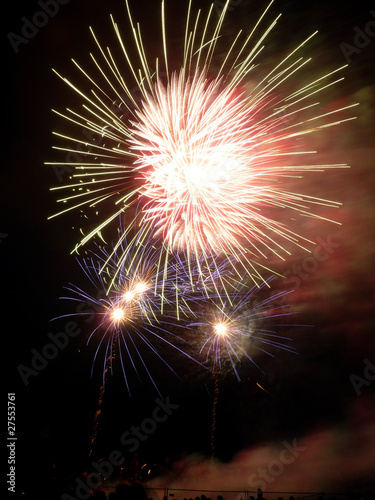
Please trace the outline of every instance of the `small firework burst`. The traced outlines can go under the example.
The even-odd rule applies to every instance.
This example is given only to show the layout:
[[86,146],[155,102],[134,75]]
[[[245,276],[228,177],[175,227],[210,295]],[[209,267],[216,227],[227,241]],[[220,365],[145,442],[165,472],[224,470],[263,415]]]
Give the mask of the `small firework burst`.
[[[275,293],[258,302],[259,288],[255,287],[251,288],[243,282],[238,284],[235,290],[220,301],[215,298],[201,310],[197,320],[189,325],[189,329],[198,329],[199,335],[202,339],[200,353],[204,355],[206,365],[211,366],[212,373],[233,371],[239,381],[240,379],[238,368],[240,362],[247,359],[253,363],[260,369],[255,360],[256,353],[260,351],[272,357],[274,349],[280,349],[295,353],[297,352],[290,344],[291,339],[278,334],[277,330],[281,325],[279,320],[292,314],[285,305],[278,305],[283,297],[290,292],[286,291]],[[273,327],[271,322],[276,321]]]
[[[157,252],[152,248],[141,253],[126,253],[127,257],[119,268],[116,261],[110,258],[111,253],[100,247],[96,253],[91,252],[89,257],[78,261],[81,268],[90,283],[90,291],[88,292],[75,285],[67,287],[71,294],[62,298],[78,302],[79,306],[74,313],[68,315],[80,315],[90,318],[93,325],[86,343],[93,342],[96,346],[92,370],[99,353],[103,353],[103,387],[107,372],[113,373],[113,361],[117,353],[126,384],[130,395],[129,371],[133,371],[141,381],[141,371],[145,372],[158,392],[159,390],[145,359],[145,349],[160,359],[171,371],[175,373],[171,365],[162,355],[160,346],[170,348],[191,359],[194,359],[179,347],[187,343],[178,336],[179,326],[176,316],[175,292],[176,288],[174,282],[159,279],[157,268]],[[178,312],[186,317],[190,311],[189,301],[195,299],[182,293],[183,298],[178,305]]]

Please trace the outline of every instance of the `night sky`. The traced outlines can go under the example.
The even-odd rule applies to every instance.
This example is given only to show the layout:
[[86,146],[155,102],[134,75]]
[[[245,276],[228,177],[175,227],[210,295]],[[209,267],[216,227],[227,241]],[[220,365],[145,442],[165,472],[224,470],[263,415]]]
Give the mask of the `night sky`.
[[[299,191],[344,203],[333,215],[342,225],[311,219],[296,221],[295,229],[319,244],[322,257],[308,260],[308,254],[296,249],[289,260],[270,263],[288,278],[275,282],[275,288],[293,290],[287,301],[295,315],[284,332],[299,353],[273,352],[274,358],[258,352],[256,361],[264,373],[248,361],[240,366],[241,383],[231,373],[223,374],[218,402],[216,467],[209,463],[213,386],[210,374],[171,350],[166,350],[177,376],[146,351],[145,359],[164,397],[178,407],[133,453],[119,441],[123,433],[152,415],[158,395],[143,372],[141,384],[134,376],[130,398],[119,369],[110,377],[102,404],[94,455],[88,459],[102,376],[102,358],[91,371],[95,345],[85,346],[91,326],[84,320],[74,318],[80,331],[40,372],[27,378],[27,386],[19,373],[20,365],[30,367],[34,349],[39,352],[50,342],[48,335],[63,331],[68,320],[50,321],[56,317],[71,312],[69,303],[60,299],[69,283],[86,286],[74,256],[70,254],[78,238],[81,219],[79,211],[47,221],[58,210],[55,194],[48,189],[60,183],[55,171],[43,163],[61,159],[51,147],[56,143],[51,131],[64,132],[65,123],[50,110],[79,109],[80,99],[52,72],[53,68],[77,82],[82,82],[70,59],[85,64],[95,47],[88,28],[92,25],[102,41],[118,50],[109,17],[111,12],[130,41],[125,4],[122,0],[96,1],[70,0],[26,43],[20,43],[14,51],[8,33],[21,34],[24,16],[30,20],[40,8],[37,2],[13,2],[4,21],[3,43],[5,48],[3,142],[0,242],[5,380],[8,392],[16,393],[16,490],[26,498],[53,498],[88,468],[92,460],[106,459],[115,448],[125,455],[127,472],[137,478],[142,464],[157,464],[154,484],[189,488],[257,490],[260,469],[279,457],[285,442],[296,442],[303,448],[296,460],[268,482],[266,491],[327,491],[342,492],[375,491],[375,448],[374,235],[375,187],[374,160],[375,75],[374,71],[375,25],[369,4],[360,2],[278,0],[272,7],[270,18],[282,11],[282,20],[270,38],[264,58],[265,66],[274,63],[275,53],[285,53],[318,28],[319,33],[306,52],[313,56],[312,69],[333,68],[346,63],[341,43],[354,44],[355,27],[363,29],[372,19],[372,36],[351,54],[344,82],[324,95],[326,109],[358,102],[357,119],[307,139],[309,148],[318,150],[317,163],[347,163],[352,168],[307,175],[297,183]],[[161,51],[159,1],[136,0],[130,2],[134,18],[141,23],[145,44],[152,60]],[[171,42],[170,59],[178,69],[187,1],[168,1],[166,9]],[[224,31],[229,34],[252,27],[266,2],[236,1],[225,22]],[[197,0],[194,5],[206,8],[210,2]],[[187,348],[192,355],[196,345]]]

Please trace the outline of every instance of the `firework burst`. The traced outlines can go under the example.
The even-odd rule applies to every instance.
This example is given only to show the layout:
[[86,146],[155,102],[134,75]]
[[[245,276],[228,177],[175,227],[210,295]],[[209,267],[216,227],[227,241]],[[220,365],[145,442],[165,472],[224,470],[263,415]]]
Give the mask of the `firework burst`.
[[[217,412],[221,381],[222,377],[231,372],[235,374],[236,379],[240,382],[240,366],[242,362],[248,360],[264,373],[254,358],[261,352],[274,357],[273,351],[280,349],[293,353],[297,352],[290,344],[291,339],[280,335],[275,331],[280,327],[291,326],[281,324],[279,320],[292,314],[286,305],[280,306],[289,292],[283,291],[276,293],[262,300],[258,300],[261,292],[267,283],[250,288],[244,279],[228,291],[222,292],[222,296],[214,296],[197,311],[197,320],[187,326],[187,330],[193,330],[200,346],[200,353],[203,358],[203,364],[208,367],[213,377],[211,440],[211,457],[215,458],[216,448],[216,428]],[[266,392],[261,385],[257,383],[258,387]]]
[[213,373],[233,371],[240,382],[238,367],[243,360],[249,360],[262,371],[255,361],[255,354],[260,351],[274,357],[273,350],[280,349],[295,353],[296,349],[290,346],[291,339],[277,334],[275,329],[287,325],[280,324],[280,318],[285,318],[292,314],[285,305],[279,306],[289,291],[277,292],[259,302],[258,298],[259,288],[255,286],[251,288],[243,282],[229,295],[230,301],[226,294],[220,302],[215,297],[201,310],[198,320],[190,324],[189,328],[197,329],[202,339],[200,353],[204,356],[206,364],[211,367]]
[[[153,248],[141,252],[127,253],[127,259],[118,268],[116,253],[112,259],[106,248],[99,248],[97,253],[90,252],[87,258],[78,261],[81,268],[90,283],[91,292],[87,292],[74,284],[66,288],[72,294],[61,298],[78,302],[76,312],[68,315],[87,317],[86,321],[94,323],[86,343],[93,342],[96,346],[92,368],[93,373],[95,363],[101,352],[103,356],[103,388],[107,374],[113,372],[113,361],[117,354],[128,390],[130,395],[129,371],[133,371],[141,382],[141,371],[145,372],[158,392],[160,392],[145,360],[144,349],[159,358],[174,374],[175,372],[166,359],[160,353],[162,347],[170,348],[182,355],[193,359],[190,355],[185,353],[179,346],[186,344],[177,334],[179,327],[176,317],[176,284],[170,280],[163,280],[158,276],[157,253]],[[181,291],[181,298],[177,307],[178,313],[186,317],[191,313],[189,302],[194,303],[195,298]]]
[[[73,144],[70,148],[56,147],[64,152],[74,152],[78,144],[86,159],[75,164],[71,183],[53,189],[67,191],[59,200],[68,206],[61,213],[76,208],[103,206],[105,214],[98,226],[87,232],[76,248],[85,244],[122,214],[131,209],[135,215],[120,237],[119,244],[130,235],[137,240],[139,249],[151,237],[160,238],[160,265],[165,271],[169,269],[168,258],[183,250],[190,267],[198,267],[202,259],[229,258],[234,268],[242,267],[257,284],[261,278],[261,260],[273,255],[283,259],[290,253],[290,244],[304,248],[312,242],[295,232],[283,222],[280,212],[324,219],[312,210],[322,205],[337,209],[338,203],[288,191],[284,186],[287,178],[342,165],[315,165],[305,157],[312,152],[295,142],[311,133],[353,118],[344,115],[349,106],[324,113],[319,109],[319,94],[343,79],[338,76],[345,66],[318,76],[308,83],[297,85],[297,77],[310,61],[301,55],[303,47],[316,33],[304,40],[260,78],[257,67],[267,39],[280,17],[267,24],[265,20],[272,3],[268,5],[250,33],[239,32],[227,46],[224,57],[219,58],[218,49],[229,0],[218,19],[214,18],[212,4],[204,20],[200,10],[194,17],[189,1],[181,63],[169,60],[163,1],[161,12],[162,41],[161,58],[156,59],[153,70],[148,61],[139,25],[134,22],[126,0],[129,20],[138,55],[138,63],[132,63],[118,25],[111,19],[130,76],[141,99],[136,98],[120,69],[124,61],[118,62],[111,49],[102,47],[92,31],[100,56],[91,55],[97,75],[91,74],[73,60],[91,88],[90,92],[82,91],[67,79],[61,78],[83,98],[83,111],[68,110],[58,114],[75,126],[102,140],[89,142],[62,134],[55,134]],[[296,87],[293,91],[287,90],[291,81]],[[295,165],[295,158],[303,159],[299,165]]]

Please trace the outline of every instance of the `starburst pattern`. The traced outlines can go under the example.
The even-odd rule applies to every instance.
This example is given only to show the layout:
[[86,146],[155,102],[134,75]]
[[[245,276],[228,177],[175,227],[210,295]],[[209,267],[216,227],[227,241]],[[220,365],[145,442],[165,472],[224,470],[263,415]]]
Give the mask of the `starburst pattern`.
[[260,287],[249,287],[243,280],[233,291],[220,302],[214,297],[207,306],[201,309],[198,315],[198,321],[194,321],[189,325],[189,329],[197,329],[202,340],[200,352],[204,357],[205,364],[211,367],[213,373],[233,371],[240,381],[238,366],[246,359],[262,370],[255,361],[256,353],[260,351],[274,358],[274,351],[280,349],[295,353],[295,348],[290,345],[291,339],[280,335],[280,328],[292,325],[282,322],[293,313],[286,304],[279,305],[290,291],[283,291],[267,295],[269,296],[258,301],[260,289],[265,288],[264,284]]
[[[162,1],[162,63],[157,59],[152,70],[148,62],[139,25],[134,23],[126,1],[131,28],[139,59],[139,70],[131,61],[119,28],[112,17],[112,22],[124,57],[142,100],[136,99],[111,50],[103,48],[93,33],[101,57],[91,56],[98,73],[95,77],[74,62],[91,87],[91,92],[83,92],[67,79],[63,78],[84,100],[83,113],[68,109],[66,114],[58,113],[70,122],[101,137],[103,144],[88,143],[71,136],[72,144],[80,144],[87,161],[74,164],[73,183],[55,188],[74,191],[58,200],[69,206],[62,212],[73,208],[106,206],[104,219],[80,241],[78,247],[86,243],[133,205],[136,214],[125,230],[124,237],[132,233],[141,241],[149,239],[151,233],[162,238],[161,250],[167,260],[172,253],[183,250],[192,265],[203,256],[220,255],[243,267],[256,283],[260,276],[261,260],[272,254],[284,259],[290,253],[287,247],[290,243],[304,247],[312,242],[278,220],[277,214],[288,209],[295,215],[324,218],[312,212],[311,207],[322,205],[337,208],[338,203],[288,191],[282,185],[288,177],[345,165],[315,165],[308,161],[296,166],[293,160],[313,152],[297,146],[295,141],[313,132],[353,118],[344,115],[349,106],[324,113],[319,112],[319,94],[342,79],[335,77],[345,66],[316,77],[309,84],[296,85],[296,77],[311,60],[299,55],[314,33],[283,58],[262,78],[257,77],[257,65],[267,39],[280,17],[265,25],[265,19],[273,1],[268,5],[252,31],[248,35],[238,32],[218,65],[217,50],[229,1],[225,5],[219,19],[215,21],[212,5],[204,21],[199,10],[194,21],[190,0],[185,30],[182,63],[169,62],[164,7]],[[286,84],[292,81],[297,88],[291,92]],[[65,151],[75,150],[57,147]]]

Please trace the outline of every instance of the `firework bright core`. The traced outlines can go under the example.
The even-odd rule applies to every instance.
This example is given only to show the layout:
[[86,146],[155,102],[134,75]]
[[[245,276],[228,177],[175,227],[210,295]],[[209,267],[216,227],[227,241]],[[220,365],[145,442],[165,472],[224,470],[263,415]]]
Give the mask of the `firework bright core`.
[[226,325],[222,323],[219,323],[215,325],[214,330],[215,328],[215,333],[220,336],[223,337],[227,335],[227,329]]
[[147,199],[144,210],[146,219],[153,219],[160,228],[164,238],[174,248],[187,248],[193,251],[209,247],[217,251],[232,245],[238,246],[237,238],[245,218],[256,220],[246,206],[253,200],[252,191],[260,188],[256,181],[256,172],[249,171],[252,160],[251,150],[256,142],[257,133],[251,129],[251,119],[255,112],[242,96],[227,88],[221,89],[219,81],[209,82],[204,73],[194,77],[190,83],[184,83],[184,72],[178,76],[174,74],[166,88],[158,81],[155,91],[156,100],[149,100],[138,114],[139,122],[134,124],[134,135],[132,141],[132,149],[137,151],[138,158],[135,163],[143,179],[142,195]]

